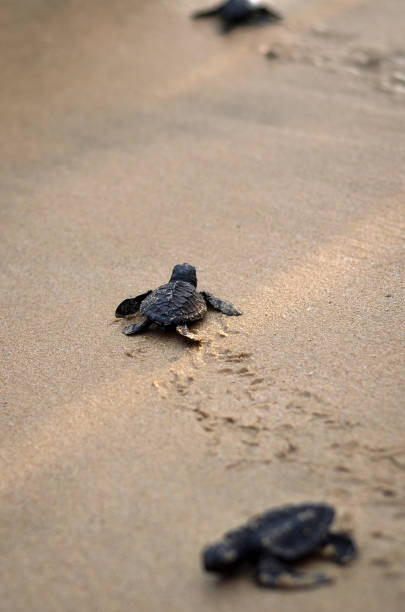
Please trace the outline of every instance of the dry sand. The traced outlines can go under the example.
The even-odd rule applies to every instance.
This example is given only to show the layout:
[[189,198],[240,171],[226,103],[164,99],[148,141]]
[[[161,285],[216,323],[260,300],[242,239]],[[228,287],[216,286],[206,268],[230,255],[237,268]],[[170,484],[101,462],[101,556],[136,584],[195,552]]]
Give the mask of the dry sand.
[[[218,36],[213,23],[192,23],[187,14],[201,2],[11,0],[1,3],[1,240],[2,333],[0,561],[0,609],[8,612],[219,611],[400,611],[405,595],[405,493],[403,283],[405,221],[405,81],[404,4],[402,0],[280,0],[276,5],[288,17],[284,25]],[[200,572],[199,551],[204,544],[268,506],[307,500],[326,500],[338,506],[338,523],[354,533],[362,555],[350,568],[326,568],[337,577],[334,586],[298,593],[259,591],[247,577],[223,584]],[[119,300],[166,282],[173,264],[184,261],[195,264],[201,286],[243,308],[245,316],[229,320],[214,311],[197,326],[206,339],[199,349],[173,334],[151,331],[139,337],[125,337],[112,315]],[[273,49],[274,61],[262,56],[265,49]]]

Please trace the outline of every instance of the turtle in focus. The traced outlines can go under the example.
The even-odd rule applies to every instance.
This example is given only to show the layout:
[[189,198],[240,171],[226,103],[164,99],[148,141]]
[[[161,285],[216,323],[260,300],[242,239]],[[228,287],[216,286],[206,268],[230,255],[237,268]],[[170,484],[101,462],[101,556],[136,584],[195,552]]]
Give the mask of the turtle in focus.
[[169,282],[154,290],[150,290],[136,297],[127,299],[120,303],[115,312],[116,318],[124,318],[139,311],[144,316],[144,320],[138,323],[134,323],[124,328],[123,332],[127,335],[132,335],[143,331],[153,323],[163,328],[174,327],[178,333],[187,338],[197,342],[201,341],[200,337],[189,330],[187,324],[203,318],[207,311],[207,305],[229,316],[238,316],[242,314],[230,302],[220,299],[205,291],[200,292],[196,291],[197,283],[196,268],[189,264],[185,263],[174,266]]
[[281,20],[282,18],[278,12],[271,8],[261,4],[259,0],[227,0],[227,1],[208,9],[195,12],[191,15],[193,19],[216,17],[220,19],[223,32],[228,32],[238,25],[253,24],[262,24]]
[[205,548],[202,554],[202,564],[206,571],[226,575],[233,573],[246,563],[252,566],[256,583],[264,587],[299,588],[316,586],[330,582],[332,578],[322,573],[297,572],[291,567],[293,563],[317,554],[338,564],[346,564],[357,556],[356,546],[351,538],[344,533],[330,531],[330,527],[334,519],[335,511],[330,505],[319,503],[309,504],[289,505],[271,510],[251,519],[244,525],[225,534],[223,539]]

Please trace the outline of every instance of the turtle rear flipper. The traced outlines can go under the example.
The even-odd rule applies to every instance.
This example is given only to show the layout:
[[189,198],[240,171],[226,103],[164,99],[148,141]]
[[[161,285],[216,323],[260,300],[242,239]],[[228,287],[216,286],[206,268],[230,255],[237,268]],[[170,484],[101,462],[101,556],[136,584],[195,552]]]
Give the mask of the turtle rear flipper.
[[261,24],[266,24],[281,20],[283,19],[280,13],[269,7],[266,7],[258,7],[253,11],[250,19],[252,23]]
[[259,19],[262,19],[267,22],[272,21],[279,21],[283,20],[283,18],[281,14],[277,11],[269,7],[258,7],[256,10],[256,14]]
[[230,302],[223,300],[214,296],[210,293],[202,290],[201,294],[204,298],[207,303],[213,308],[219,311],[228,316],[238,316],[242,314],[242,312],[238,311]]
[[271,555],[263,555],[260,559],[254,571],[254,577],[257,584],[263,587],[270,588],[309,588],[332,582],[332,578],[322,573],[299,572],[293,571],[287,564],[283,563]]
[[139,333],[145,329],[146,329],[151,325],[151,321],[149,321],[146,317],[144,320],[139,323],[135,323],[128,326],[124,328],[123,333],[126,335],[133,335]]
[[143,294],[137,296],[133,298],[126,299],[120,303],[115,312],[116,318],[123,318],[130,315],[135,314],[139,309],[140,305],[145,298],[153,291],[149,290]]
[[357,554],[357,549],[352,539],[347,534],[341,533],[329,533],[326,540],[323,545],[320,553],[322,557],[328,559],[337,564],[346,564],[356,558]]
[[184,325],[180,325],[176,326],[176,331],[181,335],[195,342],[201,342],[201,337],[198,335],[191,332],[188,328],[186,324],[182,324]]

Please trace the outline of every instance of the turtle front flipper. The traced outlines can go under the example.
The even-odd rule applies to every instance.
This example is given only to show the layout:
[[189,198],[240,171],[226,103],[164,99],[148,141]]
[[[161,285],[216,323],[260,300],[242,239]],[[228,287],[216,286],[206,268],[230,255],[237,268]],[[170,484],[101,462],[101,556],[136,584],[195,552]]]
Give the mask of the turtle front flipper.
[[194,12],[191,16],[194,19],[207,18],[217,16],[221,13],[226,3],[222,3],[217,6],[215,6],[211,8]]
[[153,291],[150,290],[145,293],[137,296],[133,298],[126,299],[120,303],[115,312],[116,318],[123,318],[130,315],[135,314],[139,309],[140,305],[145,298]]
[[144,330],[148,328],[151,324],[151,322],[149,319],[145,318],[144,320],[139,323],[135,323],[128,326],[123,329],[123,333],[126,335],[133,335],[139,333]]
[[263,587],[270,588],[283,588],[287,589],[300,588],[310,588],[331,582],[332,578],[322,573],[298,572],[292,570],[289,566],[270,555],[263,555],[259,560],[255,568],[254,577],[257,584]]
[[201,337],[198,335],[191,332],[188,328],[186,324],[182,324],[184,325],[180,325],[176,326],[176,331],[181,335],[195,342],[201,342]]
[[205,300],[207,304],[208,304],[213,308],[219,311],[228,316],[238,316],[242,314],[242,312],[238,311],[230,302],[223,300],[214,296],[210,293],[202,290],[201,294]]
[[356,558],[357,554],[357,549],[352,539],[347,534],[341,533],[329,533],[320,551],[322,557],[338,564],[346,564]]

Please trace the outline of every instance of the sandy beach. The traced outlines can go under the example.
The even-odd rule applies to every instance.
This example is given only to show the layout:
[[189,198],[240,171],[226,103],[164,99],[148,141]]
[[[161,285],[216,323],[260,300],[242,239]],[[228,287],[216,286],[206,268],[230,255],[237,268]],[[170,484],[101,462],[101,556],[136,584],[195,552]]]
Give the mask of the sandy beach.
[[[241,29],[222,37],[213,22],[194,22],[188,16],[202,1],[9,1],[0,7],[1,296],[0,483],[0,610],[6,612],[236,612],[278,610],[284,612],[401,612],[405,595],[404,241],[405,237],[405,4],[399,0],[279,0],[275,5],[286,18],[280,25]],[[257,589],[248,575],[222,583],[200,570],[201,547],[268,507],[305,501],[326,501],[337,507],[337,526],[354,534],[361,555],[344,569],[318,560],[310,563],[337,578],[332,586],[297,592]],[[174,264],[186,261],[196,266],[200,287],[234,303],[245,314],[230,319],[213,310],[193,327],[204,337],[200,346],[156,329],[127,338],[113,312],[120,301],[166,283]]]

